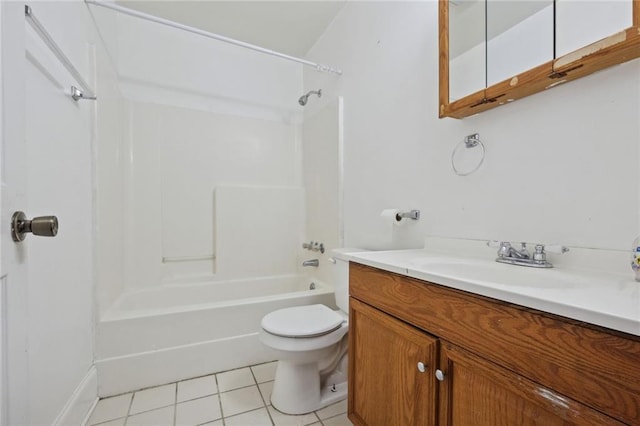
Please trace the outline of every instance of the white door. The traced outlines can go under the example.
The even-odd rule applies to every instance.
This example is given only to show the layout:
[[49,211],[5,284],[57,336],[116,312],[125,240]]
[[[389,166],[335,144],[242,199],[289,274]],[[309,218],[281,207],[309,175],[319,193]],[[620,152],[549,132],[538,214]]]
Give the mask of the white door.
[[27,325],[27,271],[24,260],[25,256],[24,246],[16,245],[11,239],[9,231],[12,211],[26,202],[26,151],[23,143],[24,137],[24,84],[23,80],[24,58],[24,37],[15,36],[24,32],[24,23],[20,24],[16,17],[20,12],[20,5],[12,2],[0,2],[0,39],[2,55],[1,60],[2,86],[2,120],[0,124],[2,131],[2,170],[0,238],[2,239],[1,250],[1,286],[2,303],[0,307],[1,353],[2,360],[0,364],[2,380],[0,406],[2,424],[26,424],[28,394]]
[[[0,5],[2,57],[2,217],[0,232],[2,241],[0,327],[1,373],[0,422],[4,424],[52,424],[90,365],[92,356],[90,329],[92,308],[91,245],[91,134],[90,129],[91,101],[74,101],[69,95],[71,84],[78,85],[24,19],[24,3],[2,1]],[[29,220],[35,216],[56,215],[61,226],[55,238],[40,237],[28,234],[23,242],[14,242],[9,232],[11,216],[17,210],[24,211]]]

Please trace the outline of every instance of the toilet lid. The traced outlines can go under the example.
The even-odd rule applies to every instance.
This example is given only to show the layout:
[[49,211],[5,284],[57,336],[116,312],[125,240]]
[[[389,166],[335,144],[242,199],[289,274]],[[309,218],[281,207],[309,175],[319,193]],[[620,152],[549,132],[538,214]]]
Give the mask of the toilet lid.
[[326,334],[339,328],[343,321],[343,319],[340,315],[324,305],[317,304],[281,309],[270,313],[264,316],[261,324],[263,329],[269,333],[279,336],[288,337],[312,337]]

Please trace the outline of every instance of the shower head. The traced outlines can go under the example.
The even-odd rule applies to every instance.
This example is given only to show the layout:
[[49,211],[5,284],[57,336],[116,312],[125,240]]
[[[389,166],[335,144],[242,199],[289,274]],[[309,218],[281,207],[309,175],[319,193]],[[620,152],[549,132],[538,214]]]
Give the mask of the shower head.
[[316,90],[318,91],[310,91],[304,95],[301,96],[298,101],[301,106],[305,106],[308,101],[309,96],[313,94],[315,94],[319,97],[321,97],[321,89]]

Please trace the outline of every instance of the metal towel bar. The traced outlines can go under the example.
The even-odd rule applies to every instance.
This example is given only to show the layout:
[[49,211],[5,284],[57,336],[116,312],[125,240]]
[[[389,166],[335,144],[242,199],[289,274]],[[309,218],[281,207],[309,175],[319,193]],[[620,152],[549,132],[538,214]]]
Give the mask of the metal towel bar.
[[29,5],[25,5],[25,17],[32,27],[38,34],[47,46],[72,76],[81,87],[81,90],[74,86],[71,86],[70,93],[71,97],[76,101],[81,99],[96,100],[97,98],[94,92],[68,58],[55,42],[39,21],[35,16],[32,9]]
[[213,255],[194,256],[172,257],[162,257],[162,262],[164,263],[183,262],[202,261],[211,260],[215,260],[215,255],[211,254]]

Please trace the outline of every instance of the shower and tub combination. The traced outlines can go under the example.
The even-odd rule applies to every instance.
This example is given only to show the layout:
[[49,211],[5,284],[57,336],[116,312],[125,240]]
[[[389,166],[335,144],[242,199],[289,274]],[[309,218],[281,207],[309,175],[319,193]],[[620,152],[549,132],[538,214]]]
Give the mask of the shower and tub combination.
[[[117,28],[118,38],[106,30],[103,36],[115,59],[123,95],[117,106],[121,122],[119,160],[98,179],[98,187],[104,182],[120,182],[122,212],[120,222],[113,215],[113,232],[98,234],[98,250],[112,260],[99,266],[110,279],[99,280],[95,351],[101,397],[277,359],[275,353],[259,341],[261,318],[278,309],[308,305],[323,305],[336,310],[330,259],[332,248],[341,247],[342,139],[342,99],[322,99],[322,104],[309,102],[326,94],[320,90],[300,91],[301,65],[227,46],[220,46],[201,31],[190,31],[182,25],[140,21],[141,12],[121,14],[107,9],[90,7],[97,24]],[[326,253],[312,253],[319,266],[303,267],[302,262],[312,259],[301,245],[310,239],[323,241]],[[109,197],[102,205],[111,205],[118,200]],[[330,69],[314,63],[315,69]],[[184,54],[197,50],[203,55]],[[114,4],[119,13],[126,9]]]
[[[158,237],[155,247],[149,239],[131,237],[129,250],[133,266],[128,274],[137,281],[147,280],[146,287],[125,289],[102,314],[96,328],[96,364],[100,377],[102,396],[115,395],[132,390],[278,359],[276,353],[258,340],[263,316],[280,309],[306,305],[323,305],[336,310],[330,250],[312,253],[302,248],[305,235],[314,235],[329,223],[335,234],[321,237],[328,249],[341,246],[338,215],[322,214],[319,224],[305,219],[307,207],[318,211],[317,204],[326,201],[326,195],[312,193],[304,187],[282,187],[219,185],[214,188],[212,214],[214,220],[209,232],[215,236],[210,242],[200,234],[188,234],[195,246],[204,247],[200,253],[170,251],[159,253],[162,242]],[[327,168],[317,162],[314,150],[326,148],[327,136],[320,133],[304,155],[316,160],[303,173],[310,175],[322,175]],[[317,116],[318,124],[328,120],[341,110],[337,101]],[[154,283],[148,278],[162,274],[171,275]],[[153,265],[151,256],[154,252],[162,255]],[[152,230],[136,229],[147,234],[159,234]],[[313,117],[301,127],[313,126]],[[166,209],[164,217],[167,221],[172,210]],[[131,214],[130,220],[140,216]]]

